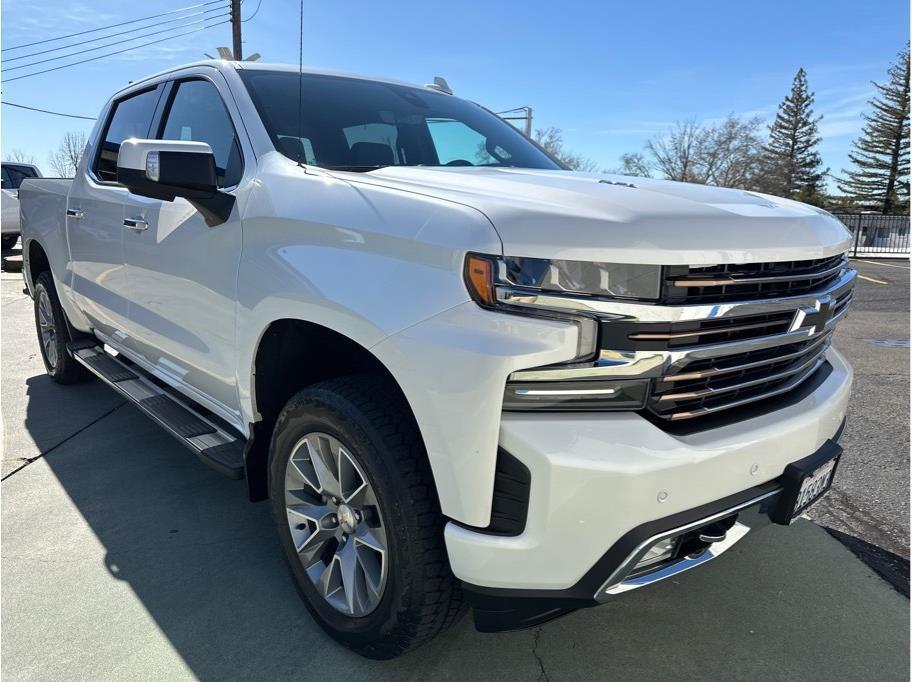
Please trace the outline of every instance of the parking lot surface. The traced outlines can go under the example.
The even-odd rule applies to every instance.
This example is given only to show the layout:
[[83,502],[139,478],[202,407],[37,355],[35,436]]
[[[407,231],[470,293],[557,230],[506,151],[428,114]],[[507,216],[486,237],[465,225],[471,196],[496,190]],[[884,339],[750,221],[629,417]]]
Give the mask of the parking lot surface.
[[[144,416],[99,382],[60,388],[44,375],[35,339],[30,302],[22,293],[19,275],[8,274],[2,280],[2,403],[4,434],[2,501],[2,654],[4,679],[268,679],[366,677],[381,679],[591,679],[595,677],[769,679],[909,679],[909,601],[854,554],[825,529],[808,521],[760,530],[708,566],[529,631],[497,635],[476,634],[468,616],[431,644],[393,662],[374,662],[357,657],[328,639],[308,616],[288,576],[266,505],[247,503],[243,484],[222,478],[204,466]],[[887,284],[861,281],[855,306],[836,342],[856,367],[856,391],[835,491],[811,513],[818,523],[897,558],[908,557],[908,344],[875,344],[866,340],[908,341],[908,262],[895,267],[861,264],[864,274]]]
[[856,260],[852,262],[860,275],[850,315],[840,323],[833,344],[847,356],[856,371],[846,430],[842,442],[845,451],[831,493],[809,512],[818,523],[832,529],[856,551],[897,583],[904,581],[906,594],[908,590],[910,515],[909,504],[909,380],[909,330],[910,326],[909,261],[885,260]]

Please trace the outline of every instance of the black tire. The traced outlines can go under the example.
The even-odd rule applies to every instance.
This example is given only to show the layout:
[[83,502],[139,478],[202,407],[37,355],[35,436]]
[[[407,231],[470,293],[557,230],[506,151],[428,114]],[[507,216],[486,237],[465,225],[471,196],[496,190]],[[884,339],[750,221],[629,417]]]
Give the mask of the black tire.
[[0,237],[0,247],[4,252],[12,250],[18,241],[20,235],[8,235]]
[[[380,376],[360,375],[321,382],[306,388],[290,399],[280,414],[271,441],[269,463],[270,498],[279,536],[297,587],[312,616],[330,636],[361,655],[375,659],[390,659],[426,642],[454,623],[463,614],[461,589],[450,568],[443,537],[444,522],[424,447],[413,418],[401,395]],[[285,479],[287,463],[295,445],[304,435],[316,432],[328,434],[345,445],[357,458],[375,492],[387,537],[388,566],[385,589],[375,609],[361,618],[343,614],[325,600],[306,573],[294,545],[285,508]]]
[[[92,378],[92,374],[75,360],[67,351],[66,344],[70,340],[65,315],[58,298],[51,273],[45,271],[40,273],[35,282],[34,303],[34,311],[39,347],[46,370],[51,379],[60,384],[70,384],[82,382]],[[50,342],[53,350],[50,357],[43,338],[41,322],[42,311],[40,309],[43,296],[46,296],[50,306],[53,328],[53,337]]]

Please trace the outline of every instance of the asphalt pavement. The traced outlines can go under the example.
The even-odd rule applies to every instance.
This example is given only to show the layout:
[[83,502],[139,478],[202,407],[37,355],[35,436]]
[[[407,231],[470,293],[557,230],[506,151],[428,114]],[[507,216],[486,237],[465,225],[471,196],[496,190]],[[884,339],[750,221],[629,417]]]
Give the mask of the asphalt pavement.
[[[856,391],[835,491],[811,515],[832,532],[809,521],[762,529],[705,567],[529,631],[497,635],[476,634],[469,616],[431,644],[395,661],[379,663],[355,656],[326,637],[303,609],[286,569],[266,505],[247,503],[243,484],[213,473],[140,413],[99,382],[60,388],[43,375],[29,301],[22,293],[19,275],[2,275],[2,354],[3,477],[0,506],[2,569],[2,675],[4,680],[97,679],[564,679],[676,677],[686,679],[909,679],[909,601],[856,556],[875,549],[900,559],[909,555],[908,345],[873,343],[865,339],[908,343],[908,262],[897,267],[862,265],[864,275],[887,284],[861,281],[854,310],[835,341],[856,367]],[[848,549],[833,534],[864,544]]]
[[860,274],[851,311],[835,333],[834,345],[847,356],[855,371],[855,381],[842,444],[845,450],[832,490],[808,515],[818,523],[830,529],[854,551],[908,596],[909,575],[910,493],[909,427],[910,387],[910,273],[908,260],[854,260],[853,265]]

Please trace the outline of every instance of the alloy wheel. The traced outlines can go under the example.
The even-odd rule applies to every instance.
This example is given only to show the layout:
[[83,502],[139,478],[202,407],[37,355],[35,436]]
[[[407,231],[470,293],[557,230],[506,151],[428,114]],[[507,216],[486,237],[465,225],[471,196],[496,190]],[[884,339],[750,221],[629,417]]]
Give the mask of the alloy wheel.
[[306,435],[296,443],[286,466],[284,495],[288,525],[299,560],[314,586],[323,599],[343,614],[358,617],[366,616],[379,606],[386,584],[388,569],[387,537],[375,492],[363,469],[349,448],[329,434],[314,432]]
[[43,287],[40,291],[38,299],[38,321],[40,338],[46,359],[51,369],[56,368],[58,358],[57,355],[57,342],[56,329],[52,306],[47,292]]

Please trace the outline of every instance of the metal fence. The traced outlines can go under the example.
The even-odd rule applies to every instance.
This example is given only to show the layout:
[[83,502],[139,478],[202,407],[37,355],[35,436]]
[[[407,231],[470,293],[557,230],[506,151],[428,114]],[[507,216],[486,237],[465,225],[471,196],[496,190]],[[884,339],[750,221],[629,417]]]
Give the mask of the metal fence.
[[910,257],[910,217],[901,215],[860,214],[838,213],[834,215],[853,233],[853,245],[850,252],[850,256],[885,257]]

